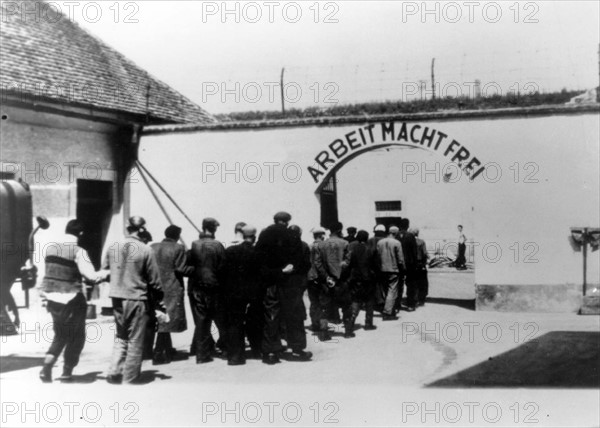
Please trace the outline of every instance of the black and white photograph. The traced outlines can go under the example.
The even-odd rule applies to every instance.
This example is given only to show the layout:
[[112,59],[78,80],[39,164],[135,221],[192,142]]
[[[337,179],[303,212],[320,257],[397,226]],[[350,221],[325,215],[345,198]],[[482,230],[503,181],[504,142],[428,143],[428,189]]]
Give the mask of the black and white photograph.
[[395,1],[0,0],[0,250],[0,415],[2,427],[600,427],[600,1]]

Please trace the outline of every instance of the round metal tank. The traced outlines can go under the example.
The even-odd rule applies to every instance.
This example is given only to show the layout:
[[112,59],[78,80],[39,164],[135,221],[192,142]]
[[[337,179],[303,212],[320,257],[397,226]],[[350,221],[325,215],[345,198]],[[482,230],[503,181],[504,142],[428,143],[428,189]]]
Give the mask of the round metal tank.
[[13,180],[1,180],[0,185],[0,230],[1,240],[0,245],[1,287],[10,287],[20,273],[20,269],[29,257],[28,242],[29,236],[32,231],[32,199],[29,187],[26,183]]

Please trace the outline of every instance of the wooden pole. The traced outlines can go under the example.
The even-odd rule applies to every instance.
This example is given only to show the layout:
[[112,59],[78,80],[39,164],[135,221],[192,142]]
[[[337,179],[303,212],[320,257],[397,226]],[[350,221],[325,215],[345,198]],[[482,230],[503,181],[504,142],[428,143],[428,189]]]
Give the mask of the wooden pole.
[[281,72],[280,81],[281,99],[281,103],[282,115],[285,115],[285,103],[284,92],[285,94],[284,87],[284,74],[285,68],[282,68]]
[[582,243],[583,265],[583,295],[585,296],[586,295],[587,283],[587,259],[588,235],[588,228],[583,228],[582,239]]
[[435,77],[434,72],[435,58],[433,58],[431,64],[431,75],[432,93],[432,100],[435,100],[436,96],[435,85]]

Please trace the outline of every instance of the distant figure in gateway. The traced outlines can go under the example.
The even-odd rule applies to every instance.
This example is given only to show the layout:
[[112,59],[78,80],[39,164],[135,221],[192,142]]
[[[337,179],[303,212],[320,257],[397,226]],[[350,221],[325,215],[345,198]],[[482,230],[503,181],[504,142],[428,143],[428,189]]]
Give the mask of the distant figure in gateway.
[[466,242],[467,238],[463,231],[463,225],[458,225],[457,227],[459,235],[458,240],[458,254],[454,264],[457,270],[467,270],[466,263],[466,259],[465,255],[466,251]]

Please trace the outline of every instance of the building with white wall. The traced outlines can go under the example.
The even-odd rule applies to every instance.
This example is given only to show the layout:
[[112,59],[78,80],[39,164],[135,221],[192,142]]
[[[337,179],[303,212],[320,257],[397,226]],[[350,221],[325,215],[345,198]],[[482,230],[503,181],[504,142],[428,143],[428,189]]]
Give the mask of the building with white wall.
[[[214,216],[222,223],[217,237],[226,242],[232,238],[235,222],[243,221],[265,228],[276,211],[286,210],[293,214],[292,222],[304,227],[304,239],[310,242],[310,228],[331,221],[335,204],[342,223],[371,231],[375,223],[375,201],[400,200],[402,217],[408,217],[428,243],[430,251],[440,248],[454,256],[457,224],[464,225],[475,267],[477,309],[528,311],[577,311],[581,303],[582,260],[567,243],[571,226],[599,226],[599,118],[597,105],[574,107],[542,107],[480,111],[462,111],[365,118],[350,117],[309,120],[146,127],[141,140],[140,159],[198,226],[205,216]],[[160,234],[167,224],[141,179],[132,176],[132,210],[149,219],[151,229]],[[599,283],[598,253],[592,253],[588,265],[588,282]],[[189,243],[198,233],[172,209],[174,218],[184,229],[184,237]],[[335,196],[328,195],[326,185],[332,188],[330,180],[335,180]]]

